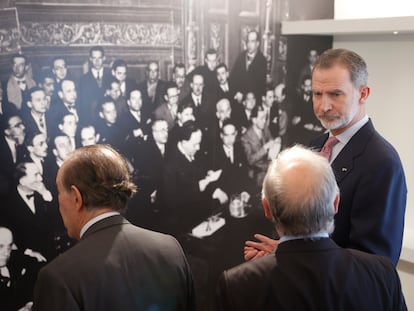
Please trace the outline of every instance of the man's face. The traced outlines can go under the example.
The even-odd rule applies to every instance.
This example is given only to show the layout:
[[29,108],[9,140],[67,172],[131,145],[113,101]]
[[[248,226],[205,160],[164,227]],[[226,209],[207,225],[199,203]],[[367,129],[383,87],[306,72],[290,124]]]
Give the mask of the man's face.
[[112,72],[114,76],[118,81],[122,83],[124,81],[125,81],[127,74],[127,68],[124,66],[117,66]]
[[344,131],[358,121],[365,112],[363,105],[369,94],[369,88],[366,86],[361,86],[358,90],[351,82],[349,71],[344,67],[340,65],[335,65],[328,69],[316,69],[313,73],[312,83],[313,103],[314,113],[324,127],[329,130],[340,130],[336,135]]
[[223,99],[217,103],[216,112],[217,119],[220,121],[223,121],[230,118],[231,114],[231,108],[229,100]]
[[236,127],[232,124],[227,124],[222,128],[222,132],[220,135],[221,138],[223,142],[223,144],[229,147],[233,146],[236,140],[237,132]]
[[116,123],[117,117],[117,113],[115,104],[112,102],[107,102],[102,105],[102,110],[100,113],[101,118],[102,118],[110,125],[112,125]]
[[9,260],[11,253],[13,245],[13,237],[11,231],[8,229],[4,227],[0,228],[0,268],[6,266]]
[[200,146],[202,138],[202,134],[201,129],[197,131],[192,133],[189,140],[185,140],[181,141],[182,146],[185,153],[190,157],[194,157],[196,153],[200,150]]
[[73,191],[69,190],[68,192],[63,186],[62,181],[62,175],[63,173],[61,168],[57,174],[56,182],[58,194],[59,210],[69,237],[74,238],[78,238],[78,232],[77,228],[75,208],[74,209],[75,203],[75,197]]
[[262,110],[259,110],[257,116],[258,117],[252,118],[252,122],[253,124],[257,129],[264,130],[266,123],[266,112]]
[[48,107],[48,103],[47,101],[45,92],[43,90],[39,90],[33,93],[32,92],[30,101],[28,101],[28,104],[29,108],[36,112],[40,114],[44,114],[47,111]]
[[254,32],[250,32],[247,37],[247,52],[250,54],[256,53],[258,49],[259,45],[259,41],[256,33]]
[[275,97],[276,102],[281,103],[285,100],[286,96],[284,93],[284,85],[280,85],[282,84],[275,86],[275,93],[274,91]]
[[23,144],[23,143],[25,136],[25,127],[20,117],[18,116],[14,116],[10,118],[8,123],[9,127],[6,131],[6,135],[10,138],[12,139],[19,145]]
[[98,140],[95,132],[95,128],[93,127],[86,127],[82,129],[80,133],[81,141],[82,146],[87,146],[96,144]]
[[229,72],[223,67],[221,67],[217,69],[216,73],[219,84],[222,85],[226,84],[229,76]]
[[179,92],[177,88],[178,87],[171,87],[167,89],[167,95],[168,103],[171,105],[176,105],[178,104]]
[[42,133],[37,135],[33,138],[33,141],[32,146],[28,146],[28,148],[29,152],[33,154],[35,157],[42,158],[42,159],[46,158],[48,149],[47,140],[46,136]]
[[168,125],[166,121],[158,121],[153,125],[152,130],[153,137],[155,142],[159,144],[164,144],[167,142],[168,138]]
[[217,65],[217,54],[213,53],[215,54],[207,54],[205,60],[205,62],[210,71],[214,71]]
[[184,124],[186,121],[193,120],[194,122],[195,118],[193,113],[193,109],[192,107],[188,107],[184,109],[182,110],[184,111],[177,113],[177,117],[181,124]]
[[266,96],[264,98],[263,104],[268,107],[270,108],[272,107],[275,100],[275,97],[274,90],[267,90],[266,92]]
[[194,75],[193,77],[193,81],[191,84],[192,91],[194,95],[199,96],[202,94],[204,85],[204,81],[203,76],[199,75]]
[[153,62],[149,64],[147,71],[148,79],[151,82],[149,83],[154,83],[158,80],[159,76],[159,71],[158,64],[154,62]]
[[313,50],[309,51],[308,59],[310,64],[312,65],[315,64],[315,63],[319,56],[318,52],[316,50]]
[[54,140],[55,147],[53,150],[54,155],[55,155],[58,160],[63,161],[67,159],[70,155],[72,153],[73,149],[69,136],[65,136],[61,135],[63,136],[57,136]]
[[26,73],[26,63],[25,58],[21,57],[14,57],[12,67],[12,71],[14,76],[19,79],[24,77]]
[[128,99],[127,103],[131,110],[137,112],[138,112],[141,110],[142,104],[142,96],[140,91],[139,90],[135,90],[130,93],[130,99]]
[[97,50],[93,50],[89,58],[93,68],[97,70],[100,70],[103,66],[105,59],[105,57],[101,51]]
[[311,79],[305,79],[303,82],[303,83],[301,87],[304,94],[311,95],[312,89],[312,84]]
[[66,78],[67,74],[67,66],[65,60],[61,59],[56,59],[53,64],[53,68],[52,71],[55,76],[60,80],[62,80]]
[[46,95],[49,96],[49,97],[53,95],[55,87],[55,82],[53,78],[47,77],[46,77],[43,82],[40,86],[44,90]]
[[255,107],[256,103],[255,95],[251,92],[248,92],[245,99],[243,102],[243,106],[244,105],[246,110],[251,110]]
[[75,83],[73,81],[65,80],[64,79],[61,86],[62,90],[60,92],[59,90],[59,95],[64,103],[71,105],[75,105],[76,104],[77,96],[77,92],[75,87]]
[[59,128],[62,132],[70,137],[74,137],[76,133],[77,125],[76,119],[75,115],[71,114],[68,114],[64,116],[61,124],[59,124]]
[[113,81],[111,84],[110,88],[108,92],[110,97],[115,101],[119,99],[121,95],[121,92],[120,83]]
[[34,163],[27,163],[25,164],[26,170],[26,174],[20,178],[19,183],[22,186],[30,190],[34,191],[41,188],[41,184],[43,180],[42,176],[37,167]]
[[178,87],[179,88],[181,89],[183,87],[185,80],[185,68],[180,67],[177,67],[176,69],[175,67],[175,71],[173,75],[174,80]]

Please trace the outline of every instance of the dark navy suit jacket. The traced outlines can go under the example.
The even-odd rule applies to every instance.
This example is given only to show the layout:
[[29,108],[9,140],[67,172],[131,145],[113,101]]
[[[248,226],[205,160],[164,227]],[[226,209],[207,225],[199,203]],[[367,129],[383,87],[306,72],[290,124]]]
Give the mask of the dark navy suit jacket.
[[[370,119],[351,139],[333,161],[332,165],[341,194],[338,212],[335,217],[335,227],[332,238],[339,246],[353,248],[388,257],[396,265],[400,256],[403,234],[407,192],[405,177],[402,165],[398,154],[391,144],[384,139],[375,129]],[[327,134],[320,137],[310,145],[320,150],[328,136]]]
[[325,238],[313,240],[292,240],[281,243],[275,253],[243,264],[224,272],[218,284],[218,310],[228,311],[235,310],[240,311],[249,310],[333,310],[337,311],[360,310],[407,310],[401,288],[399,277],[391,262],[386,258],[365,253],[357,250],[340,248],[330,239]]

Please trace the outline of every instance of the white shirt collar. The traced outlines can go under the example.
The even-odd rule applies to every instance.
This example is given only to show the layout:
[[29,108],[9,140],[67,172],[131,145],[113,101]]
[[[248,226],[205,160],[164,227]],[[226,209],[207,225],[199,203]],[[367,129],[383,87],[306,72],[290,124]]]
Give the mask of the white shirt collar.
[[[334,136],[340,141],[332,148],[330,163],[332,163],[345,146],[358,131],[369,121],[369,118],[366,114],[363,118],[354,124],[342,133],[338,135]],[[330,132],[329,137],[333,136]]]
[[121,213],[114,211],[112,212],[107,212],[99,215],[89,220],[82,228],[80,234],[80,238],[82,238],[82,237],[87,230],[94,224],[98,222],[103,219],[116,215],[118,215]]
[[328,238],[329,236],[330,235],[326,232],[320,232],[316,233],[307,235],[297,235],[293,236],[289,235],[282,236],[279,240],[279,244],[284,242],[292,240],[305,239],[313,239]]

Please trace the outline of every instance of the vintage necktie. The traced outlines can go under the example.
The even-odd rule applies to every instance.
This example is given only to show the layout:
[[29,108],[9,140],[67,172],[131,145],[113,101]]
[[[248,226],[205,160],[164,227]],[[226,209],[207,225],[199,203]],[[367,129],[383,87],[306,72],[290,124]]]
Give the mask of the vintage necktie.
[[321,155],[325,157],[329,161],[331,157],[333,147],[340,141],[334,136],[333,136],[329,138],[328,138],[320,152]]

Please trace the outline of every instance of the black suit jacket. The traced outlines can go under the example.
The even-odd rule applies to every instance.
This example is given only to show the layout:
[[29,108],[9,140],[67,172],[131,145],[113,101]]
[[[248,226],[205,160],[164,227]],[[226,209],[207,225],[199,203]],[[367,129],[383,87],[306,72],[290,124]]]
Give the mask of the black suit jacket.
[[259,49],[248,69],[246,69],[246,55],[247,51],[240,53],[232,69],[229,80],[233,85],[236,92],[239,91],[245,95],[248,91],[252,91],[256,96],[256,100],[260,100],[261,96],[265,94],[266,86],[266,75],[267,67],[266,60],[264,56]]
[[219,282],[218,291],[218,309],[225,311],[262,310],[334,310],[338,311],[359,310],[407,310],[401,288],[399,277],[391,262],[386,258],[361,252],[356,250],[339,248],[332,240],[326,238],[314,240],[294,240],[281,243],[275,253],[246,263],[224,272]]
[[53,224],[49,218],[49,204],[43,200],[39,194],[35,192],[34,199],[35,213],[33,213],[17,191],[16,188],[10,195],[4,207],[6,215],[7,223],[8,227],[11,228],[14,234],[14,240],[19,249],[24,250],[28,248],[41,253],[41,254],[47,258],[51,258],[53,251]]
[[93,75],[91,71],[89,71],[85,74],[80,77],[79,82],[77,86],[78,92],[78,98],[79,106],[80,118],[86,122],[90,122],[97,118],[97,105],[99,100],[104,96],[105,92],[105,87],[109,85],[109,81],[113,78],[111,74],[105,67],[104,69],[102,80],[102,84],[103,85],[99,86],[97,81]]
[[12,152],[11,151],[4,135],[0,135],[0,198],[4,196],[8,196],[10,192],[13,188],[15,184],[13,176],[14,174],[16,165],[21,162],[24,158],[26,154],[26,150],[24,146],[20,145],[16,147],[16,163],[13,162]]
[[[341,192],[341,198],[338,212],[335,217],[335,228],[332,237],[339,246],[353,248],[388,257],[396,265],[400,255],[402,243],[407,192],[405,177],[402,165],[397,152],[375,129],[370,120],[355,134],[338,155],[331,165],[335,174],[337,182]],[[328,136],[327,134],[322,136],[311,144],[314,148],[321,149]]]
[[192,278],[190,270],[182,250],[177,241],[170,236],[146,230],[132,225],[121,216],[111,216],[96,223],[87,230],[81,240],[73,247],[50,263],[40,271],[34,293],[34,305],[33,310],[82,310],[86,311],[105,310],[149,310],[153,308],[160,310],[195,310]]
[[147,84],[147,80],[142,81],[138,84],[138,88],[141,92],[143,105],[142,104],[142,109],[141,111],[145,114],[149,116],[153,113],[156,108],[164,102],[164,98],[166,85],[166,81],[159,79],[157,83],[154,99],[152,101],[150,98],[148,93]]

